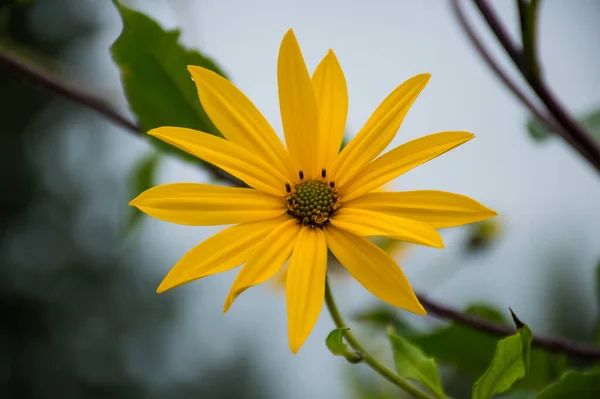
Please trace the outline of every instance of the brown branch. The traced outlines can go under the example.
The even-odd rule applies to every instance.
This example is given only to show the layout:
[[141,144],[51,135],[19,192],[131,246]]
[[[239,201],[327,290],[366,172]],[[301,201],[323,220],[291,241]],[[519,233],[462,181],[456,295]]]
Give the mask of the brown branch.
[[[138,127],[116,111],[112,110],[102,101],[83,93],[72,87],[68,86],[59,80],[42,73],[4,54],[0,54],[0,62],[12,67],[20,73],[88,108],[98,112],[107,119],[126,128],[136,134],[142,134]],[[481,319],[442,305],[431,300],[420,294],[419,299],[431,314],[443,318],[450,319],[496,336],[503,336],[515,333],[510,329]],[[571,341],[557,340],[536,335],[533,339],[533,344],[555,352],[562,352],[568,355],[592,359],[600,359],[600,349],[581,345]],[[217,168],[211,170],[217,177],[234,185],[240,185],[240,180]]]
[[574,119],[551,91],[544,81],[539,76],[539,74],[532,74],[526,64],[525,66],[522,50],[517,47],[500,21],[486,0],[474,0],[481,14],[494,33],[496,37],[526,80],[558,124],[562,126],[565,130],[555,132],[561,135],[571,144],[571,140],[564,136],[565,133],[580,145],[574,148],[578,151],[600,172],[600,146],[579,122]]
[[55,92],[60,94],[84,106],[97,112],[103,116],[108,120],[135,133],[141,133],[140,128],[133,122],[112,108],[105,102],[85,93],[82,91],[70,86],[56,77],[35,67],[30,65],[14,56],[7,53],[4,49],[0,49],[0,62],[8,67]]
[[[0,48],[0,64],[3,64],[29,79],[55,92],[64,96],[81,105],[98,113],[109,121],[137,135],[144,135],[141,127],[127,118],[111,107],[105,102],[74,87],[68,84],[59,78],[29,64],[13,55],[9,55],[4,49]],[[212,173],[215,178],[226,181],[234,185],[239,186],[243,185],[243,182],[224,171],[210,164],[206,164],[207,169]]]
[[504,84],[530,111],[537,119],[545,125],[547,129],[558,134],[581,154],[593,165],[593,159],[586,149],[578,142],[555,120],[553,116],[541,110],[533,102],[511,79],[502,69],[498,63],[493,57],[476,34],[474,29],[467,20],[459,0],[452,0],[452,8],[459,22],[465,33],[482,58],[488,66]]
[[[503,337],[515,334],[515,329],[503,325],[487,321],[483,319],[440,304],[429,299],[425,296],[421,295],[417,295],[420,301],[430,315],[445,319],[449,319],[454,321],[495,336]],[[560,352],[575,357],[596,360],[600,359],[600,348],[585,345],[572,341],[559,339],[555,339],[535,334],[533,337],[532,345],[554,352]]]

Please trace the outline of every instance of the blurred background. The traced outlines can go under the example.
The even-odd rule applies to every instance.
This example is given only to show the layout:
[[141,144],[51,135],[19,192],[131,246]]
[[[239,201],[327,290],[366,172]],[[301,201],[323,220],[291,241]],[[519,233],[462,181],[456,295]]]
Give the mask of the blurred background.
[[[188,250],[220,228],[195,228],[169,224],[143,216],[134,230],[126,227],[130,214],[127,202],[137,194],[131,177],[139,162],[154,151],[144,137],[136,136],[0,64],[0,398],[159,398],[385,398],[385,382],[362,366],[351,366],[329,353],[323,342],[333,325],[325,310],[303,349],[294,357],[288,349],[284,293],[270,283],[248,290],[225,316],[220,310],[236,271],[210,277],[157,296],[155,289],[169,269]],[[509,305],[537,333],[592,342],[600,302],[596,285],[600,230],[600,184],[594,171],[558,138],[537,143],[526,131],[527,113],[487,69],[464,36],[447,2],[307,0],[301,1],[138,0],[122,3],[151,17],[166,29],[181,28],[181,42],[213,58],[281,132],[277,98],[276,65],[279,42],[288,28],[294,28],[310,70],[333,47],[347,76],[350,101],[348,130],[351,137],[390,91],[415,73],[430,72],[433,78],[413,107],[391,146],[444,129],[474,131],[477,139],[395,180],[394,189],[438,189],[468,195],[499,212],[495,227],[503,232],[475,248],[473,235],[490,226],[444,230],[445,250],[414,247],[397,258],[417,291],[462,310],[475,303],[493,308],[506,319]],[[109,103],[133,120],[109,49],[122,30],[122,20],[109,0],[4,0],[0,2],[0,44]],[[600,106],[600,53],[598,49],[600,2],[545,0],[540,10],[539,49],[545,77],[561,99],[577,116]],[[347,318],[381,305],[354,280],[337,278],[333,289]],[[206,171],[174,157],[165,157],[156,170],[156,183],[210,180]],[[515,34],[519,31],[513,2],[493,2],[500,15]],[[465,375],[446,372],[448,392],[462,398]],[[413,326],[427,330],[443,326],[436,319],[401,316]],[[476,24],[499,58],[503,54],[482,25]],[[369,333],[369,326],[352,321],[359,335]]]

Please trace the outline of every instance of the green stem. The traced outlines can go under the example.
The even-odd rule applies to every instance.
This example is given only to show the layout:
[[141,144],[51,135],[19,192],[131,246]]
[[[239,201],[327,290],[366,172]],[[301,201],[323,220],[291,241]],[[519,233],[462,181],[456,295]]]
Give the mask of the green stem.
[[[345,329],[344,336],[348,344],[356,351],[362,355],[362,362],[366,363],[376,372],[392,383],[408,393],[419,399],[431,399],[430,396],[416,386],[403,379],[367,352],[350,331]],[[326,280],[325,297],[325,301],[329,312],[337,328],[347,328],[347,327],[335,303],[328,280]]]

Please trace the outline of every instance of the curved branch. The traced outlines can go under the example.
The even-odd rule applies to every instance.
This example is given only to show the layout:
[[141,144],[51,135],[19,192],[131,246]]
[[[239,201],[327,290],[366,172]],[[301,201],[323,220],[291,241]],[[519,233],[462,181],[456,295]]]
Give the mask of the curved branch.
[[[141,130],[133,123],[116,111],[109,108],[106,103],[65,84],[56,78],[50,77],[5,54],[0,53],[0,62],[12,67],[18,72],[56,92],[61,94],[82,105],[99,113],[107,119],[127,129],[136,134],[142,134]],[[461,312],[433,301],[422,295],[418,295],[420,301],[427,309],[431,315],[452,320],[493,335],[502,336],[509,335],[514,332],[510,329]],[[600,349],[582,345],[572,341],[554,339],[536,335],[533,339],[533,345],[556,352],[561,352],[571,356],[599,360],[600,356]],[[231,175],[217,168],[211,168],[211,172],[217,177],[234,185],[239,185],[242,183]]]
[[0,49],[0,63],[9,67],[53,91],[62,95],[84,106],[97,112],[113,123],[135,133],[141,133],[139,127],[133,122],[112,108],[106,103],[93,96],[87,94],[82,91],[70,86],[64,82],[46,72],[44,72],[13,56],[12,56]]
[[[144,135],[141,127],[111,107],[105,102],[94,96],[88,94],[81,90],[71,86],[57,77],[41,70],[5,52],[0,47],[0,63],[5,65],[35,82],[55,92],[64,96],[81,105],[98,113],[106,119],[123,128],[137,135]],[[224,171],[209,164],[206,164],[207,168],[215,178],[226,181],[238,186],[243,185],[243,182]]]
[[[503,325],[487,321],[479,317],[473,316],[468,314],[446,306],[431,300],[426,296],[417,294],[418,298],[429,314],[440,318],[452,320],[478,330],[500,337],[508,336],[514,334],[514,329]],[[600,348],[585,345],[572,341],[559,339],[555,339],[539,335],[534,335],[532,345],[554,352],[560,352],[571,356],[593,360],[600,360]]]
[[533,102],[511,79],[501,68],[497,61],[491,55],[482,42],[477,36],[474,29],[469,23],[460,4],[459,0],[452,0],[452,8],[462,28],[482,58],[488,66],[504,84],[530,111],[538,120],[545,124],[548,129],[558,134],[581,154],[591,163],[594,164],[594,160],[586,149],[578,142],[550,115],[539,109]]
[[[539,78],[539,74],[531,74],[523,61],[522,51],[514,44],[509,35],[497,16],[491,8],[486,0],[474,0],[481,14],[494,33],[496,37],[533,90],[556,120],[565,130],[565,132],[558,131],[557,133],[570,135],[580,145],[576,148],[600,173],[600,146],[582,126],[579,122],[574,119],[551,91],[544,81]],[[580,150],[585,148],[585,153]]]

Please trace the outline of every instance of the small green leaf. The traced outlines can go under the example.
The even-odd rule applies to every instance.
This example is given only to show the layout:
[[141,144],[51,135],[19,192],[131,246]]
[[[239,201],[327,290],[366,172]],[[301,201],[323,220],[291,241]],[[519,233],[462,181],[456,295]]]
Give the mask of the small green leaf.
[[[142,158],[133,170],[130,176],[130,183],[132,199],[139,194],[153,186],[157,167],[161,157],[159,153],[153,153]],[[130,233],[138,224],[141,219],[142,212],[133,207],[129,207],[130,211],[130,215],[125,227],[125,234]]]
[[392,328],[388,328],[388,336],[392,345],[395,363],[397,372],[401,377],[421,383],[439,398],[446,398],[441,385],[441,382],[435,361],[431,358],[426,357],[424,353],[416,346],[412,344],[407,340],[396,334]]
[[[600,109],[588,113],[577,119],[583,126],[596,140],[600,141]],[[548,138],[555,133],[548,130],[546,126],[537,119],[532,117],[527,122],[527,129],[532,138],[542,141]]]
[[[130,106],[138,121],[143,132],[162,126],[174,126],[194,129],[213,134],[219,135],[218,131],[206,114],[198,98],[197,90],[187,69],[187,65],[196,65],[210,69],[222,75],[223,73],[212,60],[196,51],[188,50],[179,43],[179,31],[166,31],[157,23],[146,15],[128,8],[113,0],[123,20],[123,31],[111,48],[112,57],[119,68],[126,96]],[[159,148],[190,162],[205,164],[198,159],[176,148],[150,136],[146,136]]]
[[534,399],[593,399],[600,398],[600,373],[583,373],[571,371],[564,374],[559,381],[549,386],[537,395]]
[[491,398],[493,395],[505,392],[517,381],[523,378],[528,372],[530,360],[530,347],[532,339],[532,333],[528,326],[520,321],[510,310],[519,333],[505,338],[498,342],[495,354],[491,364],[487,370],[475,384],[473,388],[473,399],[483,399]]
[[363,356],[358,353],[351,351],[347,344],[344,341],[344,332],[350,329],[347,327],[344,328],[337,328],[330,332],[326,339],[326,344],[331,353],[337,356],[342,356],[346,358],[349,362],[354,363],[360,362]]

